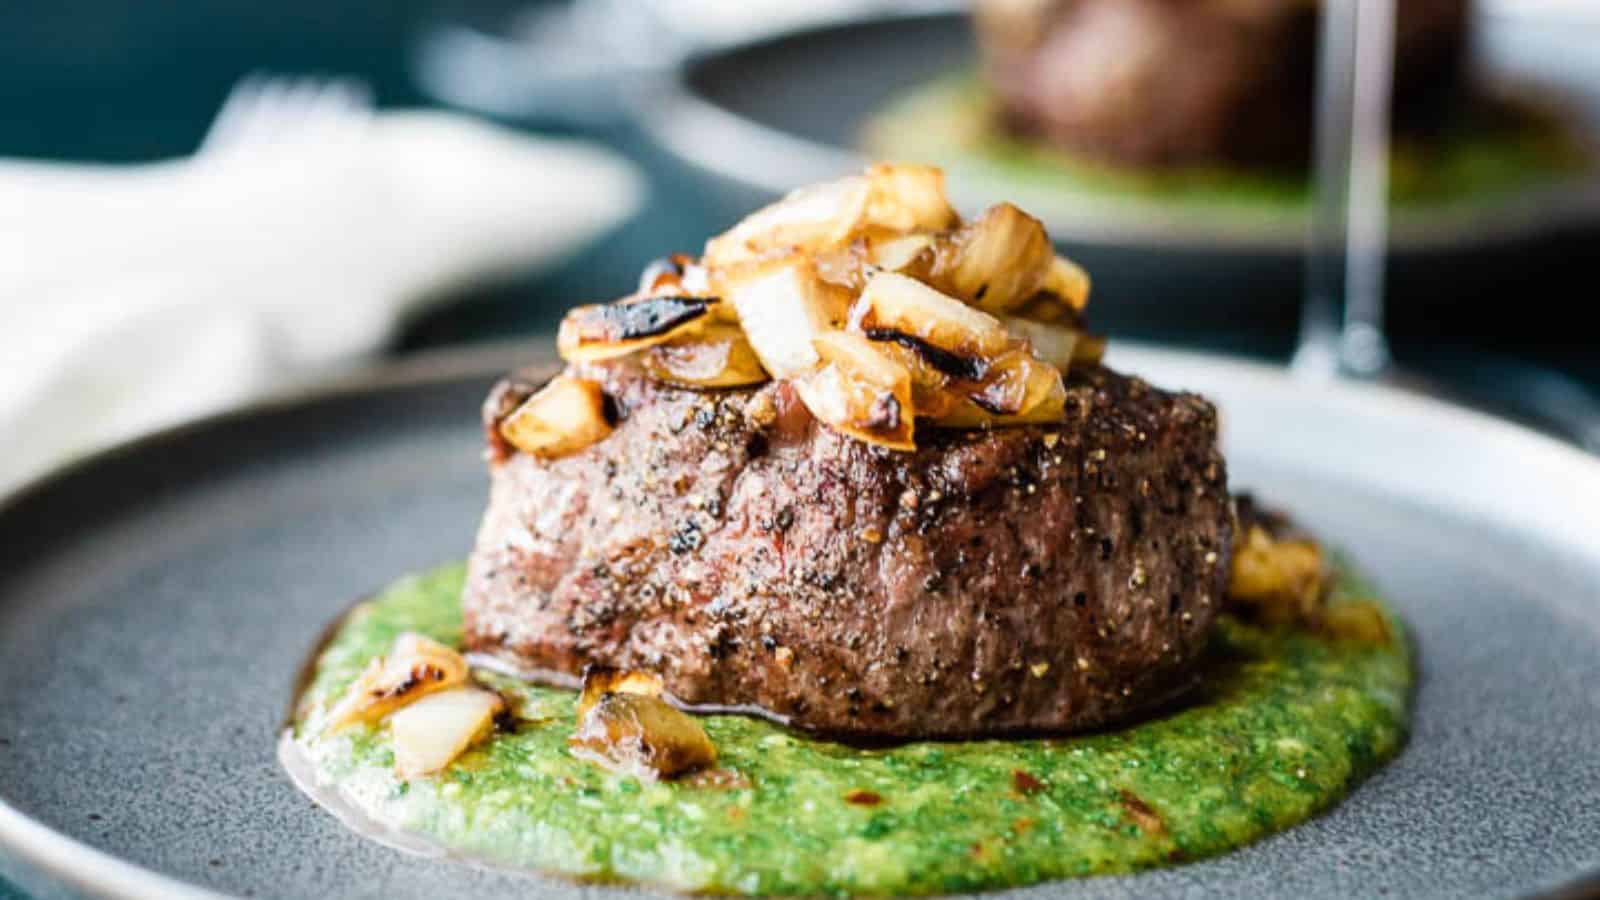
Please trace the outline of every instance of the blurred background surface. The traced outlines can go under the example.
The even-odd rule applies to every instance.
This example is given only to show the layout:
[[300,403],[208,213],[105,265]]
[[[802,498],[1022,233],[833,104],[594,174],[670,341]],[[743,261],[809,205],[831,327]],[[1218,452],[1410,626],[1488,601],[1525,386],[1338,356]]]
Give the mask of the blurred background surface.
[[[1216,58],[1229,39],[1182,38],[1164,51],[1151,34],[1208,34],[1160,22],[1162,0],[988,1],[979,41],[961,4],[844,0],[798,5],[703,0],[583,0],[577,4],[490,0],[115,1],[0,4],[0,362],[13,389],[0,392],[0,424],[12,446],[0,483],[12,482],[102,442],[391,355],[548,332],[568,305],[629,292],[644,264],[672,250],[689,250],[783,188],[852,164],[860,152],[934,158],[950,167],[957,195],[973,206],[1006,198],[1042,212],[1055,237],[1096,276],[1093,323],[1110,334],[1286,360],[1295,345],[1304,271],[1304,148],[1256,154],[1240,133],[1308,130],[1310,117],[1227,93],[1226,83],[1294,82],[1310,70],[1307,22],[1273,20],[1285,4],[1252,0],[1283,58],[1210,77],[1223,99],[1171,100],[1129,60],[1200,48]],[[1396,185],[1427,185],[1429,171],[1487,173],[1486,202],[1395,209],[1386,314],[1395,356],[1408,381],[1576,436],[1600,375],[1589,315],[1600,216],[1588,157],[1600,108],[1600,8],[1591,0],[1488,0],[1466,14],[1474,83],[1553,111],[1556,128],[1473,145],[1455,156],[1427,151],[1391,163]],[[1123,83],[1057,72],[1070,91],[1017,80],[1044,38],[1016,32],[1029,20],[1070,48],[1073,28],[1121,33],[1094,72],[1129,69]],[[1209,148],[1130,142],[1124,134],[1203,133],[1208,116],[1223,123]],[[1448,21],[1451,2],[1402,0],[1399,77],[1405,91],[1408,8]],[[243,91],[255,124],[226,133],[218,112]],[[1449,91],[1423,97],[1433,107],[1457,104]],[[260,113],[263,83],[278,105]]]

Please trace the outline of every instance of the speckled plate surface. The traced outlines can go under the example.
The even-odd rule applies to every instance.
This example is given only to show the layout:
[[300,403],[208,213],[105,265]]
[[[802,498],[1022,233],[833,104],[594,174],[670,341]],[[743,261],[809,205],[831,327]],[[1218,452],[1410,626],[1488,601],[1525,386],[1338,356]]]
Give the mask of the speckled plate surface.
[[[476,409],[493,376],[519,358],[502,354],[423,364],[347,387],[212,420],[107,453],[45,480],[0,508],[0,873],[40,897],[332,896],[596,898],[623,893],[408,856],[358,838],[300,795],[277,768],[273,745],[299,663],[331,616],[396,575],[465,554],[485,496]],[[1413,737],[1403,755],[1329,814],[1229,856],[1141,875],[1047,884],[1016,893],[1030,897],[1355,896],[1422,897],[1591,896],[1600,883],[1600,461],[1508,425],[1384,388],[1296,385],[1278,370],[1211,357],[1120,347],[1113,362],[1159,383],[1203,390],[1223,405],[1234,485],[1262,491],[1353,552],[1415,628],[1423,666]]]

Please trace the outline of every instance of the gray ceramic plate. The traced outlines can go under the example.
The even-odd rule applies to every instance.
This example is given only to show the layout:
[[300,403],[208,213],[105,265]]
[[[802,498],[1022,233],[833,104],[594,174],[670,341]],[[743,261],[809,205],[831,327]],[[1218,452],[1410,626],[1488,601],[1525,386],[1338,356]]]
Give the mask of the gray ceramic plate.
[[[0,869],[42,898],[82,893],[123,897],[245,896],[433,898],[461,896],[571,898],[621,894],[404,855],[356,837],[300,795],[277,768],[273,745],[297,665],[326,622],[349,602],[399,574],[463,555],[485,493],[476,417],[493,374],[514,361],[503,355],[398,372],[363,384],[223,417],[111,451],[32,487],[0,510]],[[1414,734],[1405,753],[1330,814],[1229,856],[1143,875],[1049,884],[1018,893],[1034,897],[1189,897],[1202,895],[1452,897],[1590,893],[1600,882],[1600,462],[1524,430],[1383,388],[1296,385],[1275,369],[1210,357],[1124,347],[1115,355],[1122,367],[1210,393],[1224,406],[1233,479],[1290,506],[1372,570],[1415,628],[1424,667]]]

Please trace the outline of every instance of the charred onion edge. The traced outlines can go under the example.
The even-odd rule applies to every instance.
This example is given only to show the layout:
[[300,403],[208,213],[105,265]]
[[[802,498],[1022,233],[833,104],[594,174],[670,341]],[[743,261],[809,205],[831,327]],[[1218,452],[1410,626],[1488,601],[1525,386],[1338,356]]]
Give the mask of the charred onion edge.
[[582,343],[617,343],[654,337],[665,334],[706,315],[718,297],[688,297],[664,295],[617,303],[596,305],[576,310],[570,316],[577,336]]
[[986,397],[982,391],[969,394],[968,399],[975,405],[986,412],[996,416],[1018,415],[1019,410],[1009,409],[998,404]]
[[916,336],[895,329],[878,327],[866,327],[863,332],[868,339],[877,342],[892,342],[911,350],[917,354],[934,369],[953,378],[971,381],[980,381],[988,374],[989,365],[987,361],[979,357],[964,356],[936,346]]

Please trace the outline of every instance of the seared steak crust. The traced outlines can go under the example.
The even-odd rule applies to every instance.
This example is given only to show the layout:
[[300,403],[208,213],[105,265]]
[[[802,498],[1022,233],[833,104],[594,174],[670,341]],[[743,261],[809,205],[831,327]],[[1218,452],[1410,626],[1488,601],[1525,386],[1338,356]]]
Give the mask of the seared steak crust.
[[612,436],[572,456],[541,461],[502,444],[494,426],[536,386],[532,378],[506,380],[485,405],[493,484],[464,595],[467,644],[537,677],[574,676],[591,663],[657,671],[675,699],[687,705],[749,707],[810,730],[862,737],[950,737],[1078,730],[1103,725],[1162,702],[1187,686],[1224,592],[1233,524],[1213,407],[1197,396],[1168,393],[1102,368],[1071,375],[1063,425],[963,432],[919,429],[916,452],[898,453],[864,444],[821,427],[783,384],[720,392],[684,391],[612,365],[581,372],[603,382],[620,418]]

